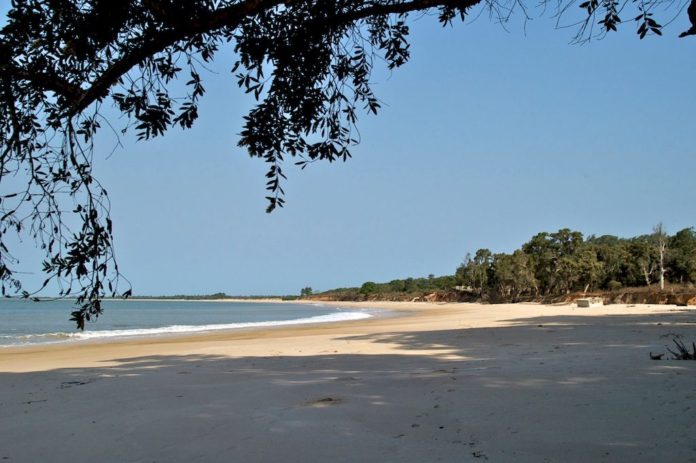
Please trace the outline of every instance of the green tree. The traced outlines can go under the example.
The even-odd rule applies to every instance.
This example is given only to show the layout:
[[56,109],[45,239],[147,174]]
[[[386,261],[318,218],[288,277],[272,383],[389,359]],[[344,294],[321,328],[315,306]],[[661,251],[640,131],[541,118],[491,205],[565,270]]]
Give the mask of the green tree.
[[433,289],[444,290],[452,290],[457,284],[455,276],[446,275],[446,276],[437,277],[432,280]]
[[414,279],[409,277],[404,280],[403,281],[403,291],[407,293],[411,293],[417,290],[417,286]]
[[554,289],[556,285],[557,277],[556,269],[557,265],[558,253],[553,241],[548,233],[542,232],[532,237],[529,242],[525,243],[521,248],[529,258],[530,265],[534,273],[534,277],[538,284],[539,293],[542,295],[550,294]]
[[577,264],[576,270],[578,275],[577,280],[579,286],[572,289],[584,291],[585,292],[599,287],[604,277],[604,264],[599,260],[595,247],[585,243],[581,248],[576,251],[575,257]]
[[405,285],[404,280],[392,280],[387,284],[390,292],[401,292],[405,291]]
[[360,289],[360,294],[365,295],[369,295],[375,293],[377,290],[377,284],[373,282],[369,281],[363,284]]
[[623,286],[630,286],[634,278],[631,277],[631,262],[628,241],[611,235],[605,235],[600,237],[590,236],[587,241],[589,245],[593,247],[598,260],[601,264],[601,273],[599,277],[599,285],[601,288],[612,289]]
[[565,228],[553,233],[539,233],[521,248],[529,256],[530,264],[534,272],[534,276],[543,295],[565,293],[593,283],[599,278],[594,263],[588,268],[583,268],[582,254],[587,258],[590,254],[585,249],[585,245],[582,233]]
[[[485,12],[501,23],[510,19],[517,8],[525,19],[530,11],[523,2],[467,0],[375,0],[365,1],[331,0],[310,1],[266,0],[15,0],[0,34],[0,178],[24,179],[23,186],[0,193],[0,279],[3,293],[22,290],[8,245],[7,233],[30,235],[45,252],[44,270],[48,281],[60,279],[63,295],[76,294],[78,306],[71,316],[79,327],[102,312],[100,299],[107,294],[118,295],[119,274],[112,247],[112,227],[108,194],[92,174],[93,138],[102,128],[134,130],[139,140],[162,136],[172,127],[190,128],[198,118],[198,103],[205,91],[203,70],[226,43],[235,49],[234,78],[241,89],[257,100],[244,119],[238,145],[267,163],[268,212],[283,205],[283,162],[290,157],[304,167],[314,161],[347,160],[356,141],[358,115],[363,111],[376,114],[381,106],[369,80],[374,63],[383,63],[390,71],[409,61],[409,15],[434,16],[443,26]],[[574,0],[541,3],[577,26],[576,43],[617,30],[627,18],[634,18],[640,38],[663,32],[652,11],[657,3],[591,0],[571,9]],[[120,114],[110,121],[104,117],[103,106],[113,104]]]
[[313,291],[311,287],[305,287],[301,289],[301,291],[300,295],[303,297],[309,296],[312,295]]
[[658,268],[659,256],[653,240],[651,236],[641,236],[632,239],[629,246],[629,250],[632,267],[632,285],[641,285],[641,280],[646,286],[650,286],[653,282],[655,272]]
[[693,228],[686,228],[676,233],[669,241],[669,261],[668,265],[670,269],[669,276],[672,281],[680,283],[692,283],[696,282],[696,233]]
[[478,249],[473,259],[468,253],[463,264],[457,270],[456,275],[458,282],[473,289],[481,297],[487,288],[490,269],[493,255],[491,251],[487,249]]
[[520,250],[516,250],[512,255],[506,254],[496,254],[493,256],[490,274],[490,285],[494,290],[498,299],[508,300],[512,302],[517,302],[521,296],[527,294],[531,295],[536,293],[536,283],[533,273],[529,267],[529,256]]

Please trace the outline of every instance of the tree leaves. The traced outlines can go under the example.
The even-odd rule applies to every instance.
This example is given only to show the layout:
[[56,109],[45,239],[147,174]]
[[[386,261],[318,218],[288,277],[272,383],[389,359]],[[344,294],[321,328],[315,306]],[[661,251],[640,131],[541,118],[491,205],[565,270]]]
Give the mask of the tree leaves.
[[[0,279],[3,295],[20,293],[22,286],[14,268],[18,263],[8,248],[8,233],[28,237],[46,253],[42,268],[62,296],[77,295],[77,307],[72,318],[80,328],[103,312],[99,301],[107,294],[118,295],[119,271],[114,257],[109,197],[92,173],[95,134],[107,127],[117,135],[134,129],[139,140],[162,136],[173,126],[190,129],[199,117],[200,99],[205,93],[201,72],[224,44],[233,43],[236,52],[233,68],[238,86],[256,101],[245,117],[238,144],[267,164],[268,212],[284,205],[285,158],[304,168],[314,162],[347,160],[360,138],[357,125],[360,114],[377,114],[383,105],[373,90],[372,73],[375,65],[383,65],[390,71],[406,64],[410,58],[408,14],[415,11],[435,15],[443,27],[464,16],[479,0],[452,1],[398,0],[361,2],[340,0],[296,1],[269,0],[246,2],[233,0],[125,1],[85,0],[26,0],[13,2],[0,36],[0,178],[23,178],[26,187],[0,193]],[[614,0],[589,0],[580,4],[586,18],[579,21],[579,39],[590,36],[597,17],[604,32],[617,30],[627,6],[636,5],[639,38],[662,33],[647,4]],[[507,4],[494,1],[480,3],[495,18],[505,23],[517,6],[526,15],[522,2]],[[113,104],[123,117],[106,121],[104,105]],[[558,3],[559,16],[572,2]]]
[[637,33],[641,40],[649,33],[651,33],[660,36],[662,35],[661,28],[662,30],[662,26],[653,19],[653,14],[648,12],[641,12],[641,14],[636,17],[634,20],[640,24],[638,28]]

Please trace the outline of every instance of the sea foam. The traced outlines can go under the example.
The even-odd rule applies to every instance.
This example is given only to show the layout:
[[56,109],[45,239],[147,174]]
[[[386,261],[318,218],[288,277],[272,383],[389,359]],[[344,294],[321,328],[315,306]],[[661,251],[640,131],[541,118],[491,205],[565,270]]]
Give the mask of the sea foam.
[[[49,343],[73,340],[82,340],[123,337],[150,336],[206,332],[222,330],[229,330],[245,328],[266,327],[324,323],[365,319],[373,316],[364,312],[339,312],[330,314],[296,319],[286,320],[199,325],[175,325],[153,328],[149,328],[114,330],[101,330],[78,332],[62,332],[33,334],[17,336],[0,336],[0,347],[8,347],[20,344]],[[4,339],[11,340],[12,344],[3,344]]]

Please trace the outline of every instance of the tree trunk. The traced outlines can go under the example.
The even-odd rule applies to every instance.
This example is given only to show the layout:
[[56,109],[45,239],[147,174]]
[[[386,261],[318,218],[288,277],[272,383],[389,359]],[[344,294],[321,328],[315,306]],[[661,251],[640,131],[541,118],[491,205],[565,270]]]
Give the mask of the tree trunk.
[[664,278],[665,272],[664,261],[665,247],[664,243],[661,243],[660,248],[660,288],[662,292],[664,289]]
[[663,227],[662,223],[658,223],[654,228],[654,234],[657,240],[657,245],[659,253],[660,286],[660,290],[664,290],[664,277],[666,270],[665,271],[664,261],[667,244],[667,237]]
[[648,266],[646,265],[641,265],[641,269],[643,273],[646,283],[647,286],[650,286],[651,283],[650,278],[650,273],[653,273],[648,271]]

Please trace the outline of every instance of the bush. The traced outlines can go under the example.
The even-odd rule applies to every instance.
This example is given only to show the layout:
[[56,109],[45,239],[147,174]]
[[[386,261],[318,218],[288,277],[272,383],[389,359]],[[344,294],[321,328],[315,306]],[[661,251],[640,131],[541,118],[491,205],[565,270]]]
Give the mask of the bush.
[[367,295],[376,292],[377,288],[377,287],[376,283],[369,281],[367,282],[366,282],[362,285],[360,290],[360,294]]

